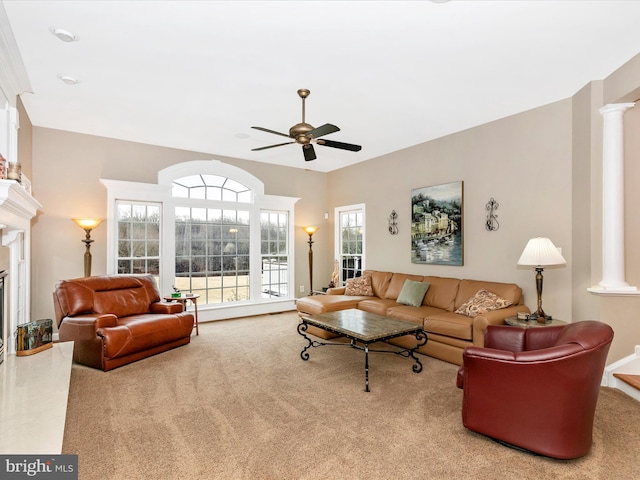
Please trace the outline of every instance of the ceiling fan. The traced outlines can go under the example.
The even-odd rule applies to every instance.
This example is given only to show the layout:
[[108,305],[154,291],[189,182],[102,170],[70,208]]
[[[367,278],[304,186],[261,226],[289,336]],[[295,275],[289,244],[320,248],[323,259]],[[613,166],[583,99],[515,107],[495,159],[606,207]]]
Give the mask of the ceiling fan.
[[258,151],[290,144],[297,143],[302,146],[305,161],[316,160],[316,156],[313,144],[316,144],[356,152],[361,150],[362,146],[323,139],[319,138],[341,130],[337,126],[330,124],[325,124],[316,128],[305,122],[305,100],[311,92],[307,89],[299,89],[297,92],[302,100],[302,122],[291,127],[288,134],[281,133],[276,131],[261,127],[253,126],[251,128],[293,139],[293,141],[251,149],[254,151]]

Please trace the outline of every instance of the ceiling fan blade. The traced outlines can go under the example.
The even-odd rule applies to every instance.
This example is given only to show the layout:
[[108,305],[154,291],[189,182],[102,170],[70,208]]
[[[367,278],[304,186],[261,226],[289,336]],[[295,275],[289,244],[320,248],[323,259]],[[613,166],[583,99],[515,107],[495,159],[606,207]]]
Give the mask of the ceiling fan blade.
[[290,144],[295,143],[294,141],[290,141],[292,142],[287,142],[279,144],[272,145],[263,147],[255,148],[250,151],[259,151],[272,148]]
[[290,135],[278,132],[273,130],[267,129],[262,127],[252,126],[251,128],[266,132],[290,138]]
[[305,157],[305,161],[311,161],[317,159],[313,145],[309,144],[302,147],[304,156]]
[[321,126],[313,129],[307,132],[305,136],[316,138],[332,133],[336,132],[341,130],[337,126],[330,124],[325,124]]
[[359,145],[350,144],[346,143],[329,140],[322,139],[317,141],[318,144],[330,147],[346,150],[352,151],[356,152],[361,150],[362,147]]

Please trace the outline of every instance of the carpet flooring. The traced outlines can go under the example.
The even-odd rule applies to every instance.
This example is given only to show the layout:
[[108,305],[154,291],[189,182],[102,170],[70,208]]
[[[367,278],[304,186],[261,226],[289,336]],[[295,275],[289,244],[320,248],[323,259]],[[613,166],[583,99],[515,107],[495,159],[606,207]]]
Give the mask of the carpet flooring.
[[[395,355],[370,354],[370,393],[364,392],[363,352],[346,347],[311,348],[309,361],[302,361],[299,354],[306,341],[296,332],[297,314],[287,313],[200,324],[200,336],[193,336],[190,344],[105,373],[79,365],[73,365],[63,448],[63,453],[79,454],[79,480],[192,479],[519,479],[640,479],[640,403],[617,390],[602,387],[595,418],[593,450],[584,458],[568,461],[555,460],[512,449],[463,428],[461,421],[462,391],[455,387],[457,366],[421,355],[424,371],[414,374],[411,360]],[[543,422],[545,409],[555,407],[552,397],[547,405],[531,405]]]

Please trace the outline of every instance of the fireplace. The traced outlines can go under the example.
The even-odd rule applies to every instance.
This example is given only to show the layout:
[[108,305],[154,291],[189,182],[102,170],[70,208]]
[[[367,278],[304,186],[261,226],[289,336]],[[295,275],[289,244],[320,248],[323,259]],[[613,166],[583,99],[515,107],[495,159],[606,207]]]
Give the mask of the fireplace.
[[6,261],[2,261],[3,276],[1,281],[3,290],[1,298],[2,306],[0,310],[2,318],[0,337],[4,350],[0,357],[3,361],[7,354],[15,354],[15,339],[11,336],[16,330],[18,324],[30,321],[30,264],[31,220],[41,206],[24,187],[14,180],[0,180],[0,244],[8,254]]

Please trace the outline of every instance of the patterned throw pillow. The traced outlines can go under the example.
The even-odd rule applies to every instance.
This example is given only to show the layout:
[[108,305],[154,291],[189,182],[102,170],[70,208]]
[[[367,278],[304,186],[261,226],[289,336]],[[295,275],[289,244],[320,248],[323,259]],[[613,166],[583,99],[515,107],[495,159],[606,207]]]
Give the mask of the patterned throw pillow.
[[470,317],[474,317],[491,311],[496,310],[510,306],[513,302],[502,298],[495,294],[485,289],[481,289],[472,297],[455,311],[455,313],[462,314]]
[[347,280],[345,286],[345,295],[356,296],[373,296],[373,291],[371,281],[371,277],[368,275],[359,277],[352,278]]

